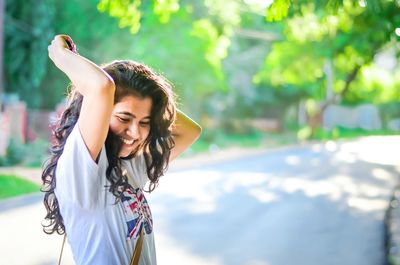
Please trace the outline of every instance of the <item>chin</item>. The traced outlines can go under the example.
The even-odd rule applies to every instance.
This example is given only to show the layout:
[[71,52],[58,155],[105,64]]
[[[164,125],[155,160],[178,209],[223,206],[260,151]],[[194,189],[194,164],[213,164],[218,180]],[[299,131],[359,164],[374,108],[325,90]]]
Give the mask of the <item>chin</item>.
[[133,152],[122,152],[119,154],[119,158],[125,158],[130,156]]
[[137,152],[137,148],[135,148],[131,150],[124,150],[120,152],[119,157],[120,158],[124,159],[125,158],[129,159],[130,158],[134,157]]

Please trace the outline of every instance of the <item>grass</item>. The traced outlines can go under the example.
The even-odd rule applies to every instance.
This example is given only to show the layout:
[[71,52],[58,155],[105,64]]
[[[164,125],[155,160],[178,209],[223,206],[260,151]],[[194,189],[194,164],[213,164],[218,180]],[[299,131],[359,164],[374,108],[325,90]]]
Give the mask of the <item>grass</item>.
[[327,131],[321,128],[316,131],[315,139],[320,140],[327,140],[346,139],[350,139],[365,136],[382,135],[380,136],[387,135],[396,135],[400,134],[398,132],[394,132],[387,130],[374,130],[370,131],[362,129],[350,129],[341,127],[337,127],[332,130],[328,131]]
[[39,185],[36,184],[27,180],[17,177],[13,175],[0,175],[0,199],[2,199],[16,196],[20,195],[34,192],[38,192],[40,189]]
[[295,132],[275,133],[270,133],[254,132],[247,134],[234,134],[226,133],[221,131],[217,131],[212,133],[204,132],[201,136],[191,147],[184,155],[189,155],[197,153],[201,153],[206,152],[233,147],[252,148],[268,148],[291,144],[297,142],[296,134]]
[[[246,134],[236,134],[223,132],[222,130],[212,132],[204,131],[199,139],[193,144],[189,150],[184,153],[184,156],[192,155],[197,153],[201,153],[234,147],[251,148],[270,148],[288,145],[297,143],[301,140],[305,140],[305,138],[301,136],[305,128],[290,128],[285,131],[277,133],[269,133],[253,132]],[[327,131],[321,128],[316,130],[316,134],[313,140],[319,140],[324,141],[328,140],[351,139],[364,136],[381,135],[398,135],[399,133],[386,130],[381,130],[369,131],[361,129],[351,129],[339,127],[329,131]],[[309,134],[307,130],[306,135]]]

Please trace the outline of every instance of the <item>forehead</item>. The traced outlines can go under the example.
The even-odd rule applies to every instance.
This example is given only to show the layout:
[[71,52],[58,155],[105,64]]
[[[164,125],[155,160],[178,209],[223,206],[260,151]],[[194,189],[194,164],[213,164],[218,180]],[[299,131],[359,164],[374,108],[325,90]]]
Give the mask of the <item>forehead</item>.
[[126,112],[132,114],[138,118],[142,118],[145,117],[150,116],[152,105],[152,99],[149,97],[145,97],[143,98],[131,95],[129,95],[124,97],[119,101],[114,106],[113,112]]

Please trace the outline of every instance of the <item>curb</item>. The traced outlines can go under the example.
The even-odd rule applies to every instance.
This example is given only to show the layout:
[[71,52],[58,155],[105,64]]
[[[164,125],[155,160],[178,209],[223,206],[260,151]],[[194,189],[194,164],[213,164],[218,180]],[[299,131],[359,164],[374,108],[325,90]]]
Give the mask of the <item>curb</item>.
[[0,200],[0,213],[1,213],[8,210],[23,207],[34,204],[42,200],[43,200],[43,195],[45,195],[41,192],[34,192],[36,193],[32,193],[9,198],[3,199]]
[[384,219],[385,227],[385,243],[386,261],[385,265],[400,265],[400,185],[395,187],[395,188],[392,196],[390,202],[389,206],[385,214],[385,221]]

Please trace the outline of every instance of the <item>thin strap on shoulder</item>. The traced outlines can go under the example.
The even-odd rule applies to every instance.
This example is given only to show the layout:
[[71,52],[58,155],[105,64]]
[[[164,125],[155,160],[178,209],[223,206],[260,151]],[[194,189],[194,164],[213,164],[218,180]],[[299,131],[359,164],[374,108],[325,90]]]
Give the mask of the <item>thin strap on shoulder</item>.
[[62,245],[59,258],[58,263],[58,265],[62,264],[61,263],[62,256],[65,243],[66,239],[66,234],[65,232]]

